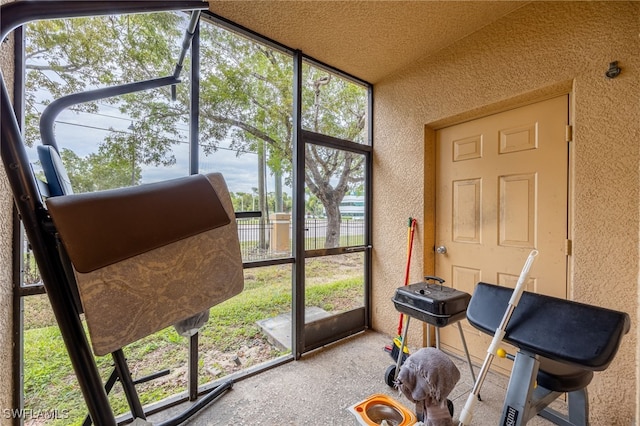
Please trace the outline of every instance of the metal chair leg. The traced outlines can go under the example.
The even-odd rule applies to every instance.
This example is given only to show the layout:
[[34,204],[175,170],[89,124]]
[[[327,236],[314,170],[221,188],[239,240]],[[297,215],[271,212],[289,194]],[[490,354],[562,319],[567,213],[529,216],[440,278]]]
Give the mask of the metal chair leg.
[[122,349],[117,349],[112,355],[115,365],[115,369],[118,375],[120,381],[123,387],[126,398],[132,414],[134,418],[146,419],[146,417],[137,392]]

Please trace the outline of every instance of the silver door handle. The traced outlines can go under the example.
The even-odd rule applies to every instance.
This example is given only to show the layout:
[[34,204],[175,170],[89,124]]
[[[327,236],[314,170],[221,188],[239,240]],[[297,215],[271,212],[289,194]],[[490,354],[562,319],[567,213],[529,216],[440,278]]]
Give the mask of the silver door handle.
[[447,249],[446,246],[442,245],[436,248],[436,252],[439,254],[445,254],[447,253]]

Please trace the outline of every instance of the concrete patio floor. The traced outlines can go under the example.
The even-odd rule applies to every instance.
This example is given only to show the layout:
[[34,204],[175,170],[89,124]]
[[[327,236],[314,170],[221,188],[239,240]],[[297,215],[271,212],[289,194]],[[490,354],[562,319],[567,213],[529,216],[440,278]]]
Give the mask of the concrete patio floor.
[[[395,390],[387,386],[384,381],[385,371],[393,362],[390,356],[382,349],[391,341],[390,336],[368,331],[315,351],[299,360],[284,364],[235,383],[233,388],[187,423],[192,426],[237,425],[357,425],[357,420],[347,408],[377,393],[388,394],[413,412],[413,404]],[[473,425],[498,425],[508,379],[490,372],[481,389],[482,400],[474,406]],[[455,406],[454,419],[455,424],[473,386],[473,382],[466,361],[451,356],[461,373],[461,379],[449,398],[453,401]],[[551,425],[549,421],[537,417],[527,424],[534,426]],[[154,423],[161,420],[162,413],[148,419]],[[555,403],[554,408],[561,409],[563,404]],[[474,370],[479,372],[479,365]]]

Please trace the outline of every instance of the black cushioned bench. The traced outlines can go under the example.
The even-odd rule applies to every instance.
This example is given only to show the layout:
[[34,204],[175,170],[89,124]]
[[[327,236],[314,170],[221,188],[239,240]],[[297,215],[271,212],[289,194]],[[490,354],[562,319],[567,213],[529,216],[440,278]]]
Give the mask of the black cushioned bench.
[[[537,413],[560,425],[588,424],[588,403],[586,388],[593,378],[593,372],[605,370],[615,357],[623,335],[630,330],[630,318],[626,313],[538,294],[524,292],[507,326],[504,340],[518,348],[503,410],[503,424],[524,424]],[[492,336],[499,326],[513,291],[509,288],[481,282],[477,285],[467,310],[467,317],[471,325]],[[546,406],[564,392],[569,392],[569,416],[562,416]]]

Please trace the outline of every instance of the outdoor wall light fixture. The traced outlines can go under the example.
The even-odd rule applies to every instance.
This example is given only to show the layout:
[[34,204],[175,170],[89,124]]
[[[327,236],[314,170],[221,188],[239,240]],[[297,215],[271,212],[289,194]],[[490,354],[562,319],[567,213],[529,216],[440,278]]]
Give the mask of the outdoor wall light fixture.
[[605,76],[610,79],[612,79],[616,77],[621,73],[621,69],[618,65],[618,61],[614,61],[609,64],[609,69],[605,72]]

